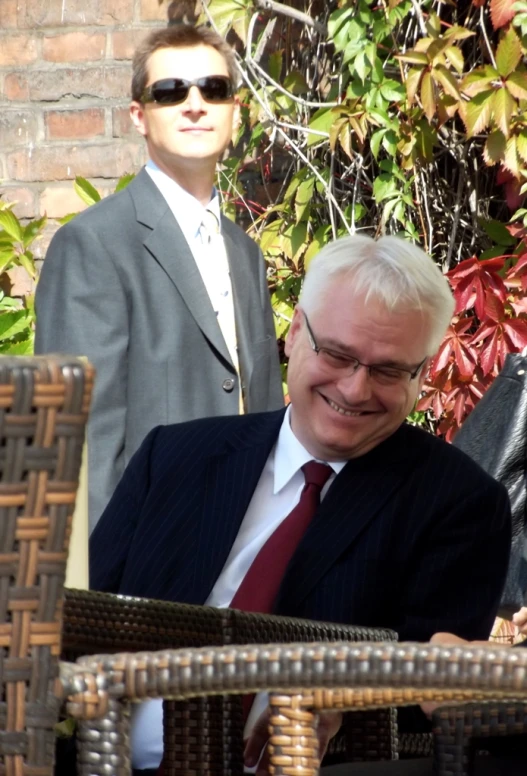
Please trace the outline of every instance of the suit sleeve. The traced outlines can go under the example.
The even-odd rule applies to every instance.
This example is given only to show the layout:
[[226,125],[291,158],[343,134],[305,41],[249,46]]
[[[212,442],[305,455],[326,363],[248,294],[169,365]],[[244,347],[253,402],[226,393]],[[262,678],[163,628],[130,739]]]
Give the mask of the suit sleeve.
[[112,259],[96,231],[82,222],[74,220],[59,230],[50,245],[36,290],[36,311],[37,317],[35,347],[35,353],[59,352],[87,357],[97,369],[88,430],[90,528],[92,529],[109,500],[123,470],[127,390],[128,315],[125,293]]
[[108,504],[90,537],[89,548],[89,565],[90,589],[106,592],[116,593],[120,592],[121,581],[141,512],[150,490],[152,454],[159,431],[158,426],[149,433],[140,447],[132,457]]
[[469,640],[488,638],[496,615],[507,571],[511,541],[511,519],[509,499],[505,487],[487,479],[477,492],[464,499],[438,517],[410,568],[406,568],[405,585],[400,592],[402,620],[397,629],[401,640],[408,639],[426,641],[436,632],[450,632]]
[[276,342],[277,338],[267,279],[266,264],[263,255],[259,249],[259,280],[261,303],[263,314],[266,334],[270,337],[275,346],[271,351],[270,361],[268,370],[269,378],[268,405],[261,410],[275,410],[284,406],[284,395],[278,349]]

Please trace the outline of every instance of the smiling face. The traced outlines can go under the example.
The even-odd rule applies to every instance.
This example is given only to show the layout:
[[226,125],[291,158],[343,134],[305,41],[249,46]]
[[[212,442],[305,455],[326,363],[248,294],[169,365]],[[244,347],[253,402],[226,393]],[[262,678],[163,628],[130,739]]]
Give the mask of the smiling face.
[[[212,178],[218,160],[230,142],[234,125],[238,118],[239,108],[236,97],[220,102],[207,102],[202,96],[198,88],[192,86],[185,101],[174,105],[162,105],[133,101],[130,108],[132,120],[137,129],[146,139],[150,157],[161,170],[178,180],[180,176],[202,174]],[[222,55],[211,46],[201,45],[192,47],[172,48],[160,48],[149,56],[147,86],[165,78],[184,78],[190,80],[212,75],[229,75],[227,65]]]
[[[286,352],[289,357],[288,385],[291,402],[291,426],[296,436],[313,456],[326,461],[346,460],[363,455],[395,432],[411,411],[423,384],[427,366],[426,361],[417,378],[394,385],[380,385],[371,378],[367,369],[361,366],[352,374],[343,375],[326,366],[310,345],[305,319],[301,309],[297,307],[286,343]],[[430,333],[428,321],[420,311],[412,310],[389,311],[380,300],[369,300],[366,304],[363,297],[354,295],[348,283],[336,280],[328,285],[323,300],[308,317],[318,345],[354,357],[367,364],[396,366],[413,371],[426,356]]]

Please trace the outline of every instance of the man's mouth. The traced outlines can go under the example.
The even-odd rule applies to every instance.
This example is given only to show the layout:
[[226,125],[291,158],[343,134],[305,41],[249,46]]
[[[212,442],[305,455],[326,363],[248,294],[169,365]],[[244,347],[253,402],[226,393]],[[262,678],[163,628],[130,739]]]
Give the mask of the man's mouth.
[[354,411],[346,410],[327,397],[324,397],[326,401],[333,410],[344,416],[349,417],[357,417],[368,413],[360,411]]

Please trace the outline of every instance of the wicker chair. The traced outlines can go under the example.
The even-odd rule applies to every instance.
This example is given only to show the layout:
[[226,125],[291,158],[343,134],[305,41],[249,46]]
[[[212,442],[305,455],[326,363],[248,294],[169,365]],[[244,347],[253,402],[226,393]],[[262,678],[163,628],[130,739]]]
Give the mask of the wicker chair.
[[[506,702],[498,702],[491,700],[484,703],[475,703],[458,706],[442,706],[433,713],[433,727],[434,759],[440,768],[441,776],[469,776],[473,773],[476,754],[493,746],[484,739],[527,734],[527,701],[513,700]],[[527,654],[527,648],[520,651]]]
[[[62,692],[59,680],[59,663],[63,590],[69,539],[93,377],[92,368],[77,359],[61,357],[1,357],[0,363],[0,773],[19,776],[52,776],[55,732]],[[70,676],[81,674],[70,668]]]
[[[95,592],[66,590],[64,610],[63,658],[70,661],[89,654],[183,647],[222,646],[237,644],[337,641],[394,641],[397,635],[391,630],[354,627],[269,615],[254,614],[233,610],[138,599]],[[194,773],[223,776],[238,776],[243,773],[243,721],[241,697],[233,695],[197,698],[185,701],[167,700],[164,705],[165,776],[187,776]],[[341,735],[334,740],[326,762],[391,759],[397,754],[397,733],[394,709],[379,709],[355,714],[344,727]],[[100,726],[94,722],[91,728],[89,751],[84,747],[82,773],[109,773],[114,766],[113,754],[106,755],[106,719]]]
[[[316,712],[325,709],[353,710],[409,705],[426,701],[460,701],[527,698],[527,650],[450,647],[414,644],[342,643],[229,646],[130,654],[107,655],[82,658],[78,664],[100,678],[100,694],[109,698],[108,711],[97,726],[105,739],[106,759],[117,776],[129,774],[128,743],[128,703],[154,697],[178,699],[271,690],[270,744],[271,764],[275,776],[315,776],[318,770],[316,731]],[[103,774],[90,761],[89,753],[93,746],[92,723],[79,721],[80,753],[88,752],[88,757],[81,757],[81,774]],[[68,704],[69,713],[81,720],[87,715],[86,705],[94,703],[93,692],[80,691]]]

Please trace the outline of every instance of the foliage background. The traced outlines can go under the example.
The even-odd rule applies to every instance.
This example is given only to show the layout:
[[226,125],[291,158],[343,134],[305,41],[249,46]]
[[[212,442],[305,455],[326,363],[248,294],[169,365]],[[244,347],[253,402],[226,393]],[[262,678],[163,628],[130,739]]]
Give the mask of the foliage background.
[[408,0],[334,0],[330,1],[210,0],[201,17],[238,45],[242,75],[243,122],[236,140],[237,154],[226,161],[219,179],[226,210],[243,209],[267,259],[279,337],[285,337],[305,267],[326,242],[361,229],[373,236],[390,233],[419,242],[449,277],[457,299],[456,316],[432,368],[416,418],[450,438],[502,366],[507,353],[527,346],[526,266],[524,188],[527,163],[527,3],[505,0],[445,2]]
[[[429,0],[212,0],[202,8],[201,21],[210,24],[237,46],[242,77],[243,121],[235,141],[236,151],[224,163],[218,179],[225,212],[244,221],[266,255],[278,336],[284,339],[306,266],[322,246],[336,237],[362,229],[372,235],[391,233],[419,242],[448,275],[457,299],[456,317],[435,360],[415,418],[450,438],[501,367],[508,352],[527,346],[527,247],[527,209],[523,207],[527,157],[527,2],[506,0],[439,1]],[[31,353],[34,322],[32,295],[19,300],[11,296],[8,270],[20,264],[34,278],[35,268],[31,247],[45,225],[45,218],[22,225],[7,205],[0,203],[0,352]],[[76,180],[77,191],[87,202],[99,196],[86,181]]]

